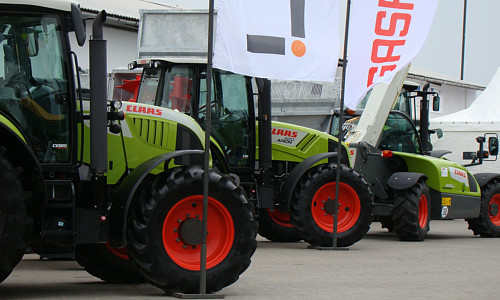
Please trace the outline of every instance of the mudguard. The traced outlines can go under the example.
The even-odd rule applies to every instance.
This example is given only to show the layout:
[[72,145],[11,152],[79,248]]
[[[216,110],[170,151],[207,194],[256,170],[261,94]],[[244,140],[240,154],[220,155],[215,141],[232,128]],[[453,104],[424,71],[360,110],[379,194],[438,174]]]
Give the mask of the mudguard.
[[144,162],[132,171],[123,181],[112,199],[112,205],[110,210],[109,221],[110,234],[109,238],[110,246],[118,248],[126,246],[126,224],[129,210],[131,203],[138,188],[146,176],[155,168],[159,165],[174,158],[182,156],[204,155],[204,150],[179,150],[154,157]]
[[473,175],[480,187],[482,187],[492,180],[497,179],[499,179],[500,181],[500,174],[496,173],[478,173]]
[[328,158],[337,156],[337,152],[327,152],[314,155],[307,158],[297,165],[290,173],[281,190],[282,194],[280,201],[279,209],[281,212],[288,213],[290,212],[290,205],[293,192],[297,183],[307,170],[315,164],[320,161]]
[[428,177],[424,174],[423,173],[407,172],[397,172],[393,174],[392,174],[388,180],[387,185],[391,188],[395,190],[405,190],[415,185],[420,179],[427,180]]
[[429,154],[431,157],[440,158],[447,154],[452,153],[452,151],[448,150],[432,150],[434,151],[430,151]]

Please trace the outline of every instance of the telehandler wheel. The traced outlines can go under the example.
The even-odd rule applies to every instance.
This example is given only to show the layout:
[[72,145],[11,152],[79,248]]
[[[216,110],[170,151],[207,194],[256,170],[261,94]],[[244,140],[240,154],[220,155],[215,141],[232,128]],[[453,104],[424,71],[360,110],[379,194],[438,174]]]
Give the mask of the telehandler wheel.
[[146,281],[129,258],[127,252],[127,248],[113,248],[109,246],[109,244],[100,243],[98,244],[79,244],[76,248],[76,260],[88,273],[109,283],[115,283],[119,284],[124,283],[142,283]]
[[482,187],[481,205],[480,214],[478,218],[469,219],[465,220],[469,223],[469,229],[473,230],[474,235],[479,235],[482,237],[500,237],[500,184],[499,182],[491,182]]
[[2,146],[0,149],[0,283],[8,277],[12,270],[19,262],[23,256],[24,252],[27,247],[26,238],[31,229],[33,222],[26,214],[26,201],[31,196],[30,192],[24,191],[20,178],[23,171],[21,167],[14,167],[10,161],[6,154],[6,148]]
[[283,213],[276,209],[259,209],[259,216],[258,220],[259,224],[259,229],[258,233],[263,237],[273,242],[296,242],[302,240],[302,239],[296,231],[293,226],[291,222],[289,213]]
[[[336,163],[314,167],[300,180],[294,192],[291,205],[291,213],[292,223],[299,234],[304,240],[313,246],[321,246],[328,247],[333,245],[333,238],[334,204],[336,188]],[[362,176],[345,165],[341,165],[340,173],[339,200],[338,198],[337,246],[342,247],[350,246],[360,240],[368,230],[373,219],[372,208],[372,201],[373,195],[369,186]]]
[[[149,188],[143,188],[129,215],[127,230],[129,253],[141,272],[153,285],[170,292],[195,293],[199,292],[200,269],[200,253],[202,237],[203,185],[203,171],[198,165],[185,168],[178,168],[156,176]],[[209,174],[208,214],[207,219],[206,288],[208,292],[215,292],[235,282],[239,276],[250,264],[250,259],[256,248],[257,222],[254,217],[254,207],[248,201],[244,190],[235,184],[231,177],[210,169]]]
[[405,190],[398,191],[394,191],[395,199],[394,207],[392,211],[393,215],[394,231],[399,239],[402,241],[423,241],[425,238],[430,227],[430,222],[431,216],[429,189],[424,181],[419,180],[416,185]]

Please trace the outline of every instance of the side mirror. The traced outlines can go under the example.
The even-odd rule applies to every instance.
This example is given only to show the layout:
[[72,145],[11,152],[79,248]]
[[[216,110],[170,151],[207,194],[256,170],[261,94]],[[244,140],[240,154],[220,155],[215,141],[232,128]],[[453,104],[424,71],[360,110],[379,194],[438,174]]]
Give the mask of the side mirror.
[[433,111],[439,111],[440,109],[440,97],[439,95],[435,95],[433,98],[432,105]]
[[498,155],[499,145],[499,141],[497,137],[489,137],[488,142],[488,148],[490,155],[496,156]]
[[443,132],[441,128],[437,128],[439,129],[436,129],[436,133],[439,140],[440,139],[443,137]]
[[83,46],[85,44],[86,36],[85,20],[83,19],[82,14],[80,10],[75,3],[71,3],[71,14],[75,31],[76,39],[79,46]]

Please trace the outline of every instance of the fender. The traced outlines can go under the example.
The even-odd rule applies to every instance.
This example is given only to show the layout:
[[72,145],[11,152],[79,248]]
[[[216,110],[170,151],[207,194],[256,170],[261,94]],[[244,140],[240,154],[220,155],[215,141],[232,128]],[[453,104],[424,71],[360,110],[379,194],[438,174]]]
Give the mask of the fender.
[[473,175],[476,180],[481,188],[491,181],[495,179],[499,180],[500,182],[500,174],[496,173],[478,173]]
[[111,247],[126,247],[126,224],[131,203],[138,188],[146,176],[155,168],[159,165],[174,158],[186,155],[191,156],[204,154],[204,150],[180,150],[163,154],[152,158],[144,162],[132,171],[122,182],[112,199],[112,204],[109,216],[109,240]]
[[429,154],[431,157],[440,158],[447,154],[452,153],[452,151],[448,150],[432,150],[434,151],[430,151]]
[[280,201],[279,210],[282,212],[286,213],[290,212],[290,207],[292,195],[297,183],[307,170],[315,164],[320,161],[327,158],[333,157],[337,157],[338,152],[327,152],[314,155],[307,158],[297,165],[291,172],[283,186],[281,190],[282,194]]
[[427,180],[428,177],[424,174],[423,173],[407,172],[397,172],[393,174],[392,174],[388,180],[387,185],[391,188],[395,190],[404,190],[409,188],[417,184],[417,183],[420,179]]

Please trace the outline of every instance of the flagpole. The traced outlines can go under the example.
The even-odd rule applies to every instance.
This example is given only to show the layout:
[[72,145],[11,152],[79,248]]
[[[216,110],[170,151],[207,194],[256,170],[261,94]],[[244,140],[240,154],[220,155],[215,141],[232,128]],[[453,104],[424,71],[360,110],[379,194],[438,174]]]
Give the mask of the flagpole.
[[205,131],[205,141],[204,164],[203,193],[202,231],[202,240],[200,258],[200,295],[206,295],[206,263],[207,241],[207,213],[208,199],[209,177],[209,156],[210,140],[211,108],[212,76],[212,67],[213,45],[214,12],[214,0],[209,0],[209,15],[208,38],[207,69],[206,83],[207,87]]
[[343,127],[342,129],[343,121],[344,104],[345,86],[345,82],[347,62],[347,54],[348,40],[349,26],[350,14],[351,0],[347,0],[346,19],[344,39],[344,46],[342,64],[343,65],[342,69],[341,92],[339,119],[338,145],[337,150],[338,153],[337,158],[336,181],[334,207],[333,242],[333,248],[337,250],[338,223],[338,213],[339,191],[340,180],[341,158],[342,154],[341,150],[343,138]]

